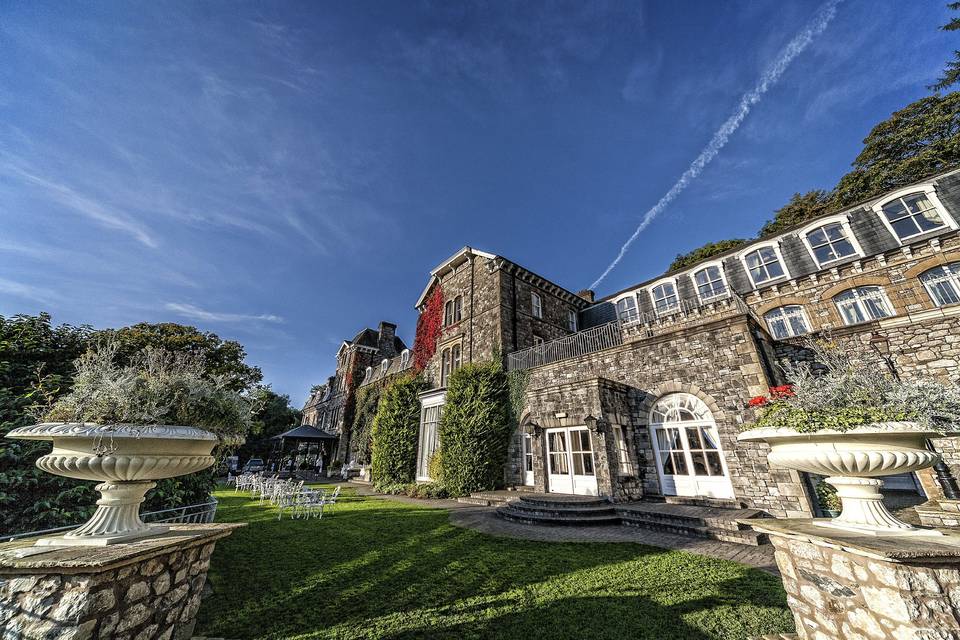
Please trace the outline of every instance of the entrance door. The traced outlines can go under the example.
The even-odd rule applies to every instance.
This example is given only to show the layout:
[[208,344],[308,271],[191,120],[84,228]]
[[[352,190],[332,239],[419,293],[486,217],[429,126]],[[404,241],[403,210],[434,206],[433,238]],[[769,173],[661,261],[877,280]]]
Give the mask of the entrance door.
[[573,428],[550,429],[546,431],[548,450],[547,460],[548,466],[548,491],[555,493],[563,493],[587,495],[597,495],[597,486],[590,432],[584,427],[571,427]]
[[695,497],[734,498],[734,494],[719,441],[717,429],[711,413],[704,403],[697,397],[687,394],[670,394],[657,402],[651,411],[650,431],[658,466],[662,494]]
[[523,483],[526,486],[534,486],[533,461],[533,438],[531,434],[525,433],[521,433],[522,447]]

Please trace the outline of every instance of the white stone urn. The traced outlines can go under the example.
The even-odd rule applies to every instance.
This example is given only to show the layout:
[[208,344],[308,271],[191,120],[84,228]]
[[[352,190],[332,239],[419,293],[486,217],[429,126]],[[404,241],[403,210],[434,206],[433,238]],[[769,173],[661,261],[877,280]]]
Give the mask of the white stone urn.
[[800,432],[787,428],[759,428],[743,432],[738,437],[739,441],[765,441],[772,447],[767,460],[774,465],[827,476],[826,481],[835,487],[842,502],[842,513],[835,518],[815,522],[820,525],[872,535],[942,535],[933,529],[918,529],[894,517],[882,503],[882,477],[910,472],[933,466],[941,459],[939,454],[926,448],[928,438],[944,437],[941,433],[912,422],[885,422],[862,426],[846,431],[827,429],[814,432]]
[[101,546],[155,535],[166,531],[168,527],[146,524],[140,519],[139,510],[146,492],[156,486],[156,481],[197,472],[212,465],[215,460],[211,453],[218,440],[214,434],[194,427],[161,425],[101,425],[90,423],[45,423],[14,429],[6,435],[10,438],[53,441],[53,450],[36,461],[36,467],[53,474],[77,479],[101,481],[95,488],[101,493],[96,512],[84,525],[62,536],[40,539],[36,545],[82,545]]

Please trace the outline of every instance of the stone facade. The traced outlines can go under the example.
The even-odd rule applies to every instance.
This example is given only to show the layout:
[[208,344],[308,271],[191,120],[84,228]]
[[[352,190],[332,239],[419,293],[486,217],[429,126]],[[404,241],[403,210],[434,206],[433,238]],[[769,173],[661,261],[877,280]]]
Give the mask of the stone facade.
[[31,540],[0,545],[0,638],[35,640],[51,638],[75,640],[186,640],[191,638],[216,541],[230,534],[239,524],[212,524],[208,525],[174,525],[168,535],[131,544],[114,545],[102,548],[82,547],[29,547]]
[[950,640],[960,638],[960,533],[938,537],[879,538],[832,531],[806,521],[765,521],[754,527],[768,534],[773,545],[799,638],[806,640]]
[[350,425],[352,405],[356,391],[371,375],[373,368],[380,370],[384,361],[396,360],[398,364],[403,353],[409,358],[409,352],[403,342],[396,334],[396,325],[388,322],[381,322],[377,330],[367,328],[361,331],[351,340],[344,341],[337,353],[335,374],[323,384],[315,387],[303,409],[302,424],[308,424],[338,436],[334,451],[327,452],[334,462],[347,463],[352,462],[351,453]]

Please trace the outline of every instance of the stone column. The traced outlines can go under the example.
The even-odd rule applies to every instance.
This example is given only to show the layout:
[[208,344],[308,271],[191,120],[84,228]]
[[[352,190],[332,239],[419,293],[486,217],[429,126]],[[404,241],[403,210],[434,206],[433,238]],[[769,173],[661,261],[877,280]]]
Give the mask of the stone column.
[[191,638],[211,557],[216,541],[229,535],[243,524],[177,524],[161,536],[101,547],[79,546],[33,546],[33,538],[0,545],[0,638],[92,640],[97,639],[182,640]]
[[943,530],[944,536],[916,535],[872,536],[823,527],[808,519],[776,520],[750,521],[756,531],[767,534],[774,546],[789,605],[795,619],[798,637],[803,640],[952,640],[960,638],[960,533]]

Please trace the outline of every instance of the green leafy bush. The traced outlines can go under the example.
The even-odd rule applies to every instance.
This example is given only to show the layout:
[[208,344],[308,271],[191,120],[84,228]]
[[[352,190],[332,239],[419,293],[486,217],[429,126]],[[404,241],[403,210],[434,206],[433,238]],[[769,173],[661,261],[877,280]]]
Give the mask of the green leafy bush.
[[815,489],[818,502],[822,509],[832,511],[842,511],[842,503],[837,494],[836,488],[821,478],[818,482]]
[[426,386],[421,376],[399,377],[384,389],[373,424],[372,433],[371,478],[378,490],[384,486],[399,483],[410,483],[415,479],[417,444],[420,415],[420,403],[418,395]]
[[442,482],[452,496],[465,495],[474,491],[493,488],[502,483],[511,430],[510,388],[506,375],[499,363],[468,364],[452,374],[447,387],[446,400],[438,431],[440,446],[440,464],[442,471]]
[[669,267],[667,271],[672,271],[682,269],[714,256],[745,245],[749,241],[744,239],[730,239],[713,242],[709,242],[698,248],[683,254],[678,254]]
[[860,344],[852,339],[842,343],[808,339],[804,345],[813,355],[813,362],[792,363],[784,368],[789,385],[777,388],[790,390],[776,394],[772,400],[756,403],[762,405],[758,419],[746,428],[763,427],[786,428],[801,432],[812,432],[828,429],[843,431],[873,423],[892,421],[910,421],[943,433],[956,428],[960,423],[960,387],[955,383],[944,383],[937,379],[915,376],[901,381],[887,374],[883,363],[864,353]]
[[390,495],[402,495],[413,498],[424,499],[443,499],[448,498],[450,494],[444,486],[435,482],[427,483],[390,483],[381,485],[377,487],[378,492]]
[[382,384],[374,383],[358,390],[356,394],[356,402],[351,431],[355,457],[355,461],[361,464],[369,463],[371,451],[373,428],[373,423],[376,416],[382,389]]

